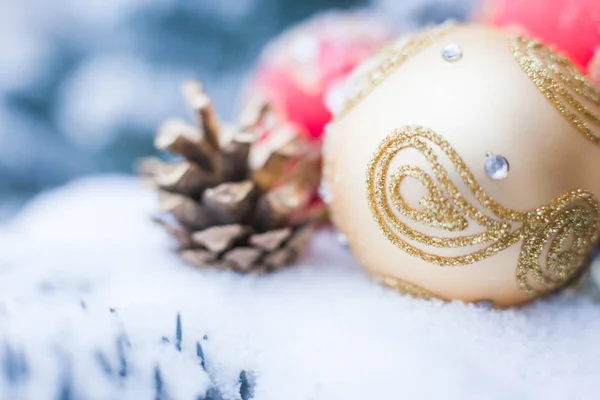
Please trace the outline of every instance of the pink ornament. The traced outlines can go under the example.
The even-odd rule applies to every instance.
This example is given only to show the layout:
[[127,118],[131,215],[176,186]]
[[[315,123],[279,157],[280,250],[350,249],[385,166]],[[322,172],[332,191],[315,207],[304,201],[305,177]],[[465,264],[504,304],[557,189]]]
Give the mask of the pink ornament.
[[371,14],[361,12],[357,13],[330,13],[315,17],[293,28],[274,40],[264,51],[249,86],[247,92],[251,95],[258,93],[268,100],[281,117],[303,128],[312,139],[317,140],[321,138],[325,124],[330,121],[331,115],[326,103],[334,100],[335,90],[355,67],[382,47],[385,42],[393,37],[394,31]]
[[553,46],[581,67],[586,67],[600,46],[600,0],[489,0],[486,11],[487,17],[494,25],[509,28],[539,39],[545,43]]

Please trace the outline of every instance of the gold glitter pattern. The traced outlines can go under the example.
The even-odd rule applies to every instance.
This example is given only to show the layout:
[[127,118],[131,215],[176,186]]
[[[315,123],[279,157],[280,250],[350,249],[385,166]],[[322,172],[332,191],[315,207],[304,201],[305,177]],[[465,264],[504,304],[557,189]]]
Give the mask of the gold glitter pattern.
[[368,271],[374,279],[382,284],[403,294],[407,294],[417,298],[421,298],[429,300],[432,299],[441,299],[440,297],[429,291],[421,287],[406,281],[399,279],[399,278],[387,276],[373,271]]
[[600,93],[594,88],[568,59],[556,53],[546,46],[537,41],[521,37],[512,37],[509,42],[512,53],[522,68],[538,88],[545,96],[576,128],[580,132],[595,144],[600,145]]
[[[583,268],[585,258],[596,240],[600,226],[600,206],[592,194],[584,190],[576,190],[564,194],[549,204],[530,211],[508,209],[493,200],[478,183],[466,164],[446,140],[432,130],[419,126],[407,126],[394,131],[380,143],[368,166],[366,182],[369,206],[376,221],[389,241],[410,255],[439,266],[462,266],[486,259],[521,241],[521,251],[517,262],[516,279],[520,288],[532,297],[541,295],[564,285]],[[407,179],[415,179],[427,189],[427,194],[415,208],[407,202],[401,191],[401,183]],[[450,161],[478,206],[474,206],[459,190],[438,158],[434,147],[438,148]],[[401,161],[401,152],[408,149],[420,153],[431,167],[432,175],[419,167],[411,165],[400,165],[391,170],[392,161]],[[466,252],[457,256],[447,256],[430,253],[408,242],[442,249],[461,248]],[[409,225],[405,221],[439,229],[452,234],[444,236],[428,235]],[[479,232],[459,236],[473,223],[480,227]]]
[[449,22],[436,27],[429,28],[414,36],[407,40],[400,40],[385,47],[371,60],[366,63],[369,65],[363,65],[358,75],[352,81],[350,85],[350,92],[346,98],[342,107],[336,115],[336,119],[342,117],[364,98],[369,94],[400,66],[406,62],[409,58],[415,55],[451,30],[455,25]]

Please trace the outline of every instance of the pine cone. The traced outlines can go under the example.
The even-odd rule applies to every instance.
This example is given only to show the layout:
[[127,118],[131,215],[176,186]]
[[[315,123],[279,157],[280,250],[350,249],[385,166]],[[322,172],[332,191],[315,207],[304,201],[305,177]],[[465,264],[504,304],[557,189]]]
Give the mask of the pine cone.
[[155,138],[155,146],[179,156],[179,160],[167,163],[154,158],[142,160],[138,168],[143,179],[159,189],[159,203],[164,215],[154,219],[178,240],[180,256],[187,262],[200,267],[211,266],[243,272],[269,272],[293,262],[305,247],[314,227],[325,215],[325,210],[316,193],[320,178],[320,152],[308,142],[302,132],[292,125],[278,120],[268,105],[261,102],[249,105],[244,112],[239,127],[220,126],[209,97],[198,82],[187,82],[183,88],[184,95],[198,122],[198,128],[178,120],[166,121]]

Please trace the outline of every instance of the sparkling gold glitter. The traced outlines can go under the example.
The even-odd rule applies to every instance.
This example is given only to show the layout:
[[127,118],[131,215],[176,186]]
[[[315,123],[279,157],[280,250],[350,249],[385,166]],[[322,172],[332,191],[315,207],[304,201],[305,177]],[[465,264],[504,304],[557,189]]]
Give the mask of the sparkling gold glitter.
[[516,60],[538,88],[545,96],[578,130],[594,143],[600,145],[600,93],[594,88],[568,59],[558,54],[539,42],[522,37],[514,37],[509,40],[510,48]]
[[374,271],[369,271],[372,277],[377,281],[390,288],[398,291],[401,293],[410,295],[414,297],[426,299],[441,299],[440,297],[429,291],[419,286],[395,277],[392,277],[381,274]]
[[[368,166],[366,182],[369,206],[376,221],[389,241],[410,255],[439,266],[462,266],[483,260],[521,241],[521,251],[517,262],[516,281],[520,288],[533,298],[563,286],[583,268],[585,258],[596,240],[600,226],[600,206],[592,194],[584,190],[576,190],[564,194],[549,204],[530,211],[522,211],[505,208],[491,198],[478,183],[465,163],[447,141],[430,129],[419,126],[407,126],[394,131],[380,143]],[[448,173],[439,161],[433,146],[437,147],[451,162],[474,199],[479,203],[479,207],[471,205],[451,180]],[[419,203],[419,209],[409,205],[401,192],[401,183],[406,179],[415,179],[425,187],[428,193]],[[430,165],[433,175],[416,166],[401,165],[390,171],[392,160],[401,161],[401,152],[407,149],[417,150]],[[480,232],[468,235],[431,236],[404,222],[396,214],[411,222],[453,233],[465,231],[471,222],[482,228]],[[408,242],[410,241],[437,248],[464,248],[466,253],[456,256],[444,256],[427,252]],[[477,249],[470,248],[477,245],[486,245]]]
[[406,41],[402,40],[387,46],[378,53],[373,59],[373,65],[366,68],[354,79],[351,88],[351,92],[345,100],[343,105],[335,117],[340,118],[353,108],[357,104],[370,93],[400,66],[413,56],[451,30],[455,25],[449,22],[439,26],[430,28],[425,30]]

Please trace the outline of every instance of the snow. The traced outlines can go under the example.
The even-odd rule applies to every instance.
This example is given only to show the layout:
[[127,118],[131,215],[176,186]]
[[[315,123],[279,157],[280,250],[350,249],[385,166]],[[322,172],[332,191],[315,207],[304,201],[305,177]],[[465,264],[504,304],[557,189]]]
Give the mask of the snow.
[[[269,276],[243,276],[228,272],[195,269],[180,262],[171,251],[174,243],[148,219],[156,207],[154,194],[143,188],[133,178],[107,176],[84,179],[37,197],[14,219],[0,228],[0,396],[9,399],[54,399],[67,386],[76,399],[149,399],[156,391],[155,366],[159,366],[163,392],[175,399],[194,399],[212,386],[225,399],[240,399],[240,373],[244,370],[253,381],[254,400],[410,398],[419,399],[596,398],[600,380],[600,305],[580,297],[557,297],[519,309],[500,311],[477,305],[416,300],[386,289],[371,281],[328,229],[316,234],[310,252],[297,266]],[[177,351],[176,315],[181,314],[182,351]],[[201,342],[207,373],[196,354],[196,343]],[[104,357],[113,372],[105,373],[98,358]],[[128,375],[120,379],[118,372],[124,358]],[[24,357],[26,368],[14,368],[17,360]]]

